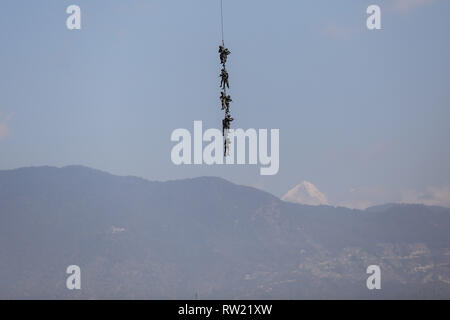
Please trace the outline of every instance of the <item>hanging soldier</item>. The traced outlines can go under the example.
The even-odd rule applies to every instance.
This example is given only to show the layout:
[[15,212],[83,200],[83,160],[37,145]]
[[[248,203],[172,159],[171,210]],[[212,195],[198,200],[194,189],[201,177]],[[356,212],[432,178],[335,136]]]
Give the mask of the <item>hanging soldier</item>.
[[220,98],[222,106],[221,110],[226,110],[226,113],[229,113],[230,105],[230,104],[232,101],[232,99],[230,95],[225,95],[225,92],[223,91],[222,90]]
[[222,66],[223,65],[225,65],[227,60],[228,55],[232,54],[231,53],[228,48],[223,47],[225,46],[220,45],[219,48],[220,58]]
[[228,134],[225,138],[224,143],[224,155],[225,157],[229,156],[229,149],[231,142],[230,137],[229,139]]
[[232,101],[232,99],[230,95],[227,95],[225,98],[225,105],[226,113],[228,114],[230,110],[230,104]]
[[225,118],[222,122],[223,122],[223,136],[225,137],[224,142],[224,155],[226,158],[229,154],[229,147],[231,142],[229,137],[228,134],[228,130],[230,130],[230,125],[233,120],[234,120],[228,112],[227,111]]
[[229,76],[227,71],[225,67],[221,70],[220,78],[221,76],[221,85],[220,85],[224,91],[226,87],[229,88]]
[[224,91],[222,91],[220,97],[222,107],[221,110],[224,110],[226,107],[226,99],[227,97]]
[[225,117],[222,121],[223,127],[223,136],[225,136],[225,131],[230,129],[231,122],[234,120],[228,112]]

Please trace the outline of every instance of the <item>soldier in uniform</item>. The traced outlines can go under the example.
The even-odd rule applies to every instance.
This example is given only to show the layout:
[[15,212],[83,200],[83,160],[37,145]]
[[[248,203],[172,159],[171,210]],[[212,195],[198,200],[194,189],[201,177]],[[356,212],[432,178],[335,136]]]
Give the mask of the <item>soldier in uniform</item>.
[[221,45],[220,47],[219,45],[219,49],[221,64],[225,65],[225,64],[227,60],[227,56],[231,54],[231,53],[228,49]]
[[224,91],[222,91],[221,94],[220,98],[222,106],[221,110],[224,110],[226,107],[226,99],[227,97]]
[[232,99],[230,95],[227,95],[225,98],[225,106],[226,112],[228,115],[230,107],[230,105],[231,101],[232,103]]
[[221,71],[220,78],[221,76],[221,85],[222,89],[229,88],[229,80],[228,82],[229,76],[227,70],[226,71],[225,66]]
[[226,108],[226,113],[229,113],[230,105],[230,104],[232,101],[232,99],[230,95],[225,95],[225,91],[224,93],[222,90],[220,98],[222,105],[222,110],[225,110]]
[[223,135],[225,135],[225,130],[229,130],[230,128],[231,122],[234,120],[228,112],[223,120],[222,119],[223,125]]
[[224,145],[224,155],[226,158],[229,154],[229,147],[231,143],[231,141],[229,137],[228,136],[225,138]]

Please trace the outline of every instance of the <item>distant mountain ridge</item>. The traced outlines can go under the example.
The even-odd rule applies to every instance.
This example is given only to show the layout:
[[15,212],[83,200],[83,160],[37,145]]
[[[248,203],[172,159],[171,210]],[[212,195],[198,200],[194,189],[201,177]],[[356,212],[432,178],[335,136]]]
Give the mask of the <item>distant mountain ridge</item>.
[[[191,299],[197,293],[199,298],[265,298],[269,299],[336,298],[431,298],[450,299],[450,209],[417,205],[389,205],[370,208],[364,211],[326,206],[309,206],[285,202],[268,193],[249,187],[237,185],[220,178],[208,177],[162,182],[154,182],[135,177],[123,177],[80,166],[60,167],[35,167],[0,171],[0,298],[60,298]],[[73,263],[82,268],[82,291],[68,291],[65,286],[65,269]],[[380,265],[382,272],[382,291],[369,291],[366,287],[366,267],[372,264]]]

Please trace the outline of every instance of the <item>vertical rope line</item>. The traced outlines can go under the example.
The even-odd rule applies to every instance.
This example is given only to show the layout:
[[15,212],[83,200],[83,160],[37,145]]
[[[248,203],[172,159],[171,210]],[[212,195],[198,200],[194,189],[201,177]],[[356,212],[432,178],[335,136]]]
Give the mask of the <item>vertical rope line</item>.
[[221,9],[221,27],[222,41],[223,46],[224,44],[224,26],[223,9],[223,0],[220,1]]

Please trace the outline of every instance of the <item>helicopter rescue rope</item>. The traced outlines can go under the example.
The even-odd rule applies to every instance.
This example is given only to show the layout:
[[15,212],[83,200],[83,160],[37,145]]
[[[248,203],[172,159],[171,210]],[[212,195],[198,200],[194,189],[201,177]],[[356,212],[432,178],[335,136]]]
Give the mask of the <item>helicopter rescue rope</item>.
[[224,27],[223,10],[223,0],[221,0],[221,26],[222,42],[223,47],[224,45]]
[[224,140],[224,157],[229,156],[229,148],[231,142],[229,138],[230,123],[234,120],[231,116],[230,111],[230,102],[232,102],[231,96],[227,94],[227,87],[229,88],[228,80],[229,76],[226,67],[227,56],[231,53],[225,46],[224,37],[224,25],[223,4],[223,0],[220,0],[221,12],[221,24],[222,44],[219,48],[220,57],[222,68],[220,76],[221,78],[221,85],[222,89],[220,98],[222,106],[222,110],[225,110],[225,117],[222,121],[223,132]]

